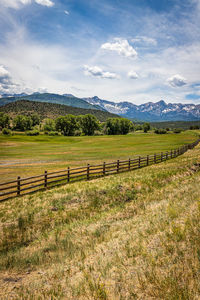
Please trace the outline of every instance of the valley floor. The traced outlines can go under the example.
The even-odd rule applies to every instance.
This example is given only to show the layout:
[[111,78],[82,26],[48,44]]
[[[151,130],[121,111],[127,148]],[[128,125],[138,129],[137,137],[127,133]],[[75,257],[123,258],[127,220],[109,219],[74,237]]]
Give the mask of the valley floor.
[[200,145],[183,155],[169,161],[131,172],[112,176],[87,182],[76,183],[33,195],[8,201],[0,204],[0,282],[0,299],[141,299],[189,299],[194,300],[200,298],[200,177]]
[[27,136],[23,134],[16,134],[12,136],[6,136],[0,135],[0,183],[15,180],[19,175],[22,178],[43,174],[45,170],[51,171],[67,169],[67,167],[85,166],[88,164],[97,164],[105,162],[112,162],[118,160],[126,160],[135,156],[142,155],[152,154],[177,148],[185,144],[194,142],[197,138],[199,132],[191,131],[186,131],[179,134],[168,133],[163,135],[150,132],[146,133],[140,132],[136,132],[126,135],[104,136],[80,136],[75,137],[53,136],[42,135],[36,136]]

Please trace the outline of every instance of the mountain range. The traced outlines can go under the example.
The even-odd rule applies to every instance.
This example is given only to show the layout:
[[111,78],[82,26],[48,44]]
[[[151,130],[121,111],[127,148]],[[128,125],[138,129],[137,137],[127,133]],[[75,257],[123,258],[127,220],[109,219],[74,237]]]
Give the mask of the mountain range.
[[84,100],[93,105],[97,105],[104,109],[108,111],[130,119],[135,119],[139,120],[152,122],[169,121],[191,121],[200,119],[200,105],[188,104],[175,103],[171,103],[167,104],[164,100],[159,100],[161,101],[155,103],[149,102],[144,104],[138,105],[128,102],[121,102],[117,103],[105,100],[100,99],[96,96],[91,98],[83,98]]
[[73,107],[105,111],[133,120],[136,120],[152,122],[173,121],[191,121],[200,120],[200,104],[197,105],[193,104],[171,103],[167,104],[163,99],[158,102],[148,102],[144,104],[138,105],[134,104],[130,102],[120,102],[118,103],[101,99],[96,96],[87,98],[78,98],[70,94],[66,94],[62,95],[46,93],[34,93],[30,95],[23,94],[17,95],[4,95],[0,100],[0,106],[20,100],[24,100],[44,102],[62,104]]

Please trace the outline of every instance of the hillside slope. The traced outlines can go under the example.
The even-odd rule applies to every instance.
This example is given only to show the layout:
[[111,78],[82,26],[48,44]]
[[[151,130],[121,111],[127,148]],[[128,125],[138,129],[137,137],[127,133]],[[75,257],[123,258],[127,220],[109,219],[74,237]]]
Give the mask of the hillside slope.
[[38,113],[42,120],[43,119],[48,117],[49,118],[55,118],[61,115],[73,114],[74,115],[82,115],[89,114],[89,113],[95,116],[101,121],[105,121],[109,118],[114,117],[118,117],[118,116],[105,111],[94,109],[88,109],[73,107],[65,105],[50,103],[39,102],[26,100],[18,100],[18,101],[6,104],[7,105],[1,106],[0,107],[0,111],[7,113],[11,116],[13,117],[17,115],[17,114],[21,114],[28,115],[34,113]]
[[15,299],[36,299],[40,298],[75,299],[199,299],[200,293],[199,255],[200,243],[200,192],[199,188],[200,180],[200,146],[175,159],[135,171],[87,182],[76,183],[42,193],[24,197],[0,204],[2,230],[0,234],[0,266],[1,296],[3,300],[9,297]]
[[63,95],[48,93],[34,93],[30,95],[17,96],[13,97],[0,98],[0,106],[6,105],[6,104],[14,102],[18,100],[26,100],[44,102],[62,104],[74,107],[82,108],[87,109],[96,109],[105,111],[105,109],[97,105],[88,103],[82,99],[75,97],[72,95]]

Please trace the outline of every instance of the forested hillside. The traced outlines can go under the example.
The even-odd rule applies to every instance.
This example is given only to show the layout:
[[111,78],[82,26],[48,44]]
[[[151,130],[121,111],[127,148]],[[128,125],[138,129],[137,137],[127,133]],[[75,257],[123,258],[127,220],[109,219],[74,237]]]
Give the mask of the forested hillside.
[[93,115],[102,122],[107,120],[108,118],[117,117],[119,117],[117,115],[104,111],[93,109],[86,109],[68,106],[59,104],[39,102],[26,100],[18,100],[20,101],[13,102],[0,107],[0,111],[3,112],[7,113],[12,117],[13,117],[19,114],[29,115],[33,113],[37,113],[40,117],[42,119],[46,118],[50,118],[54,119],[61,115],[65,115],[69,114],[78,115],[92,114]]
[[15,96],[11,97],[6,97],[0,98],[0,106],[1,106],[20,100],[26,100],[44,102],[60,104],[68,105],[69,106],[87,109],[96,109],[105,111],[106,110],[97,105],[93,105],[89,103],[88,103],[82,99],[76,97],[72,95],[63,95],[48,93],[34,93],[30,95]]

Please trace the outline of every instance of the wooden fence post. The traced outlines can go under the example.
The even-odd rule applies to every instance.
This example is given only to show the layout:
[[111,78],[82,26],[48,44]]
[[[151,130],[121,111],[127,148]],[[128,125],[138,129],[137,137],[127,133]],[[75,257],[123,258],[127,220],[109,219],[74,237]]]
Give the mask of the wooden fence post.
[[139,155],[138,162],[138,168],[142,167],[141,166],[141,157]]
[[70,167],[68,167],[67,174],[67,181],[69,184],[70,180]]
[[154,162],[156,165],[157,158],[156,154],[154,154]]
[[161,152],[161,163],[163,160],[163,152]]
[[87,180],[89,180],[90,174],[90,164],[88,164],[87,167]]
[[130,172],[131,165],[131,161],[129,157],[129,159],[128,169]]
[[168,150],[166,153],[166,160],[168,160]]
[[117,160],[117,174],[119,171],[119,160]]
[[106,163],[104,161],[103,166],[103,176],[105,176]]
[[47,188],[47,171],[45,171],[44,178],[44,187]]
[[149,155],[147,155],[147,167],[149,164]]
[[19,197],[21,189],[20,188],[20,176],[18,176],[17,179],[17,194]]

